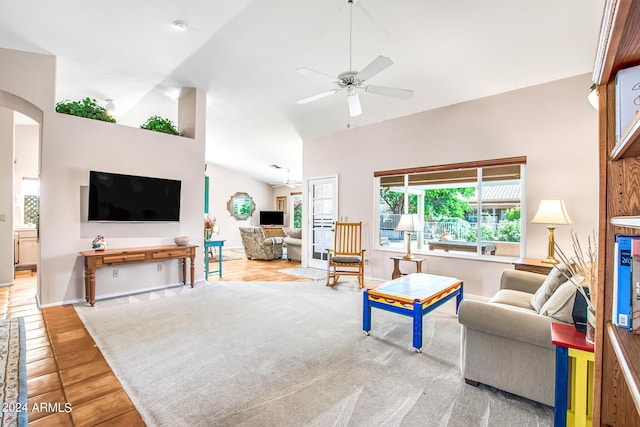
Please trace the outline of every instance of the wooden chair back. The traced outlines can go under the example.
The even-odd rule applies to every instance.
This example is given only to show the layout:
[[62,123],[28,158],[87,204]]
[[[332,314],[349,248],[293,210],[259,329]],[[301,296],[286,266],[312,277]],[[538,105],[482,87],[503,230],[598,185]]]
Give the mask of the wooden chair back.
[[352,223],[348,222],[336,222],[334,236],[334,250],[336,255],[361,255],[362,247],[362,222],[356,222]]

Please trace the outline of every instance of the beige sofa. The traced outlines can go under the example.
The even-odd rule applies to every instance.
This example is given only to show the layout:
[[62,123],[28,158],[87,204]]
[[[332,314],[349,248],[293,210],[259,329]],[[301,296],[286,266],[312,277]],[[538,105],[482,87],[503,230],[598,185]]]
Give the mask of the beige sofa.
[[285,234],[284,242],[286,246],[287,250],[287,260],[301,261],[302,245],[302,229],[298,228],[283,227],[283,231]]
[[576,287],[555,269],[548,276],[517,270],[505,270],[501,278],[500,289],[489,302],[466,299],[460,304],[458,316],[461,327],[461,370],[466,382],[472,385],[485,384],[550,406],[554,406],[555,346],[551,344],[550,322],[570,323]]

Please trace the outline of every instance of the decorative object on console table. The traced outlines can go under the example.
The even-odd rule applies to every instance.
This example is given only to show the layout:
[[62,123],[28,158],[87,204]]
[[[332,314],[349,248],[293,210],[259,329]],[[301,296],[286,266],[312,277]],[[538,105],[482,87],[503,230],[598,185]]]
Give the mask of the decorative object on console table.
[[525,258],[520,258],[512,263],[517,271],[518,270],[532,272],[540,274],[548,275],[551,270],[553,269],[553,265],[548,263],[543,263],[541,259]]
[[177,246],[183,246],[187,245],[189,241],[189,237],[187,236],[180,236],[174,238],[174,242],[175,242]]
[[553,264],[557,264],[558,262],[554,255],[554,250],[555,246],[554,235],[555,225],[571,224],[571,220],[566,211],[563,200],[541,200],[538,210],[531,221],[532,224],[546,224],[549,231],[548,254],[547,258],[542,260],[542,262]]
[[413,233],[421,230],[421,223],[419,218],[417,214],[403,214],[398,224],[395,229],[397,231],[402,231],[406,232],[407,236],[407,252],[404,258],[407,259],[413,259],[414,257],[411,252],[411,237]]
[[104,237],[105,236],[99,235],[92,241],[92,248],[96,251],[104,251],[106,248],[106,243]]

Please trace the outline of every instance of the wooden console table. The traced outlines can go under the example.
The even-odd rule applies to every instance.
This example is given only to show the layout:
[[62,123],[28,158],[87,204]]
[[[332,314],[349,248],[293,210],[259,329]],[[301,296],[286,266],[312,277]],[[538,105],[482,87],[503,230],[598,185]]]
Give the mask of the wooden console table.
[[548,275],[553,268],[554,264],[547,263],[543,263],[541,259],[525,258],[520,258],[512,263],[515,269],[519,270],[532,272],[540,274]]
[[194,264],[197,245],[188,245],[182,246],[168,245],[164,246],[118,249],[112,249],[101,251],[81,251],[80,254],[84,257],[85,271],[85,297],[92,307],[95,303],[95,272],[97,268],[115,265],[146,262],[161,261],[169,259],[182,259],[182,264],[183,284],[186,284],[187,270],[187,258],[190,258],[190,273],[191,287],[194,287]]

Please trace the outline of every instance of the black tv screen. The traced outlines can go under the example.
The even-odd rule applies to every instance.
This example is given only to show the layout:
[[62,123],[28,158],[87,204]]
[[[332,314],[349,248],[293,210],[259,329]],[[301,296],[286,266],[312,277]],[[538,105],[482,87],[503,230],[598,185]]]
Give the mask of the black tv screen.
[[168,179],[128,175],[94,171],[89,172],[89,196],[88,221],[180,221],[180,203],[181,181]]
[[280,211],[260,211],[259,215],[260,225],[277,225],[284,226],[284,212]]

